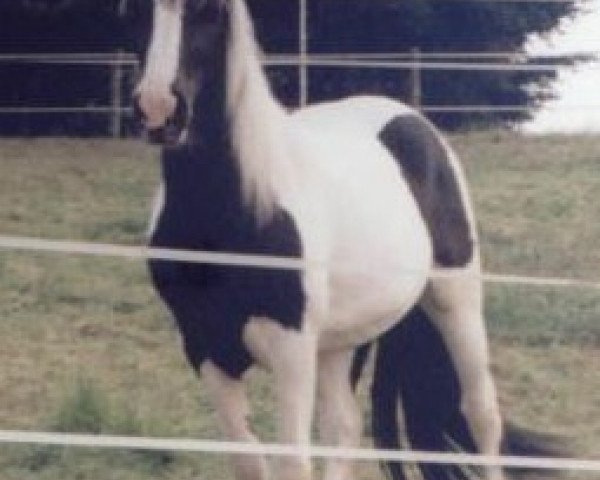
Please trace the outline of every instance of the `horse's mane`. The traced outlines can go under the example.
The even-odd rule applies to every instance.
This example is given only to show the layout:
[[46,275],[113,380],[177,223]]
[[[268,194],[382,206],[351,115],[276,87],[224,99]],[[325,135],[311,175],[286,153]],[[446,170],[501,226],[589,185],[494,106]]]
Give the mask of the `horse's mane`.
[[259,219],[265,220],[272,214],[276,194],[273,187],[276,179],[280,179],[282,174],[283,147],[282,132],[287,114],[283,107],[274,97],[262,68],[261,53],[255,38],[252,20],[244,0],[229,0],[230,20],[227,53],[227,108],[231,131],[233,147],[239,162],[243,194],[246,201],[256,209]]

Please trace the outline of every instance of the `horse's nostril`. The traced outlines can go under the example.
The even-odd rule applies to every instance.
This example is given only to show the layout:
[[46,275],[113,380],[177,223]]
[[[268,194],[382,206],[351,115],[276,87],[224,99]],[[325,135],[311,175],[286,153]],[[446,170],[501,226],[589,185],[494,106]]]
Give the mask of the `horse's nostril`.
[[178,91],[172,88],[170,91],[170,95],[162,97],[158,96],[144,95],[144,92],[137,92],[133,95],[132,102],[134,119],[138,127],[145,132],[147,140],[154,144],[165,145],[172,145],[178,142],[187,125],[188,115],[188,108],[184,96]]
[[153,86],[150,87],[146,86],[143,88],[139,88],[133,97],[133,106],[135,115],[137,119],[142,121],[143,125],[148,128],[158,128],[165,125],[169,118],[172,117],[176,109],[178,100],[174,93],[168,88]]

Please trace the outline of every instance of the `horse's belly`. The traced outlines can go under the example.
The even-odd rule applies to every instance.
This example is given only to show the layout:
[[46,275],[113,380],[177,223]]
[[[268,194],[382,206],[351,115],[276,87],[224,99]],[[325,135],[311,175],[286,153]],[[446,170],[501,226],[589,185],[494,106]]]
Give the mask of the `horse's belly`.
[[376,337],[398,322],[418,300],[422,293],[425,284],[424,277],[409,281],[399,278],[394,279],[390,278],[387,283],[356,279],[350,282],[344,281],[336,281],[330,296],[330,305],[329,316],[325,319],[321,329],[319,345],[321,349],[332,349],[358,345]]
[[[400,215],[395,227],[380,230],[357,232],[339,242],[328,282],[328,315],[323,320],[320,345],[322,349],[336,348],[360,344],[377,336],[399,321],[418,300],[422,293],[430,273],[431,263],[431,251],[430,240],[420,218]],[[388,223],[395,223],[389,217]]]

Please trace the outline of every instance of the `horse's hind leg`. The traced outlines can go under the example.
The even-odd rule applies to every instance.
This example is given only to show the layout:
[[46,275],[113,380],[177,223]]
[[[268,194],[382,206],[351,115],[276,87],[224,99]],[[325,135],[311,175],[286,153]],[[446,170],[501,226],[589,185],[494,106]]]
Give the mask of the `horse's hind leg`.
[[[244,384],[241,380],[232,379],[224,373],[210,361],[206,361],[201,367],[201,374],[219,418],[221,428],[224,434],[229,440],[243,442],[257,442],[256,438],[251,431],[248,424],[249,407]],[[267,466],[264,458],[256,455],[234,455],[232,458],[235,470],[237,480],[267,480]]]
[[[356,447],[360,443],[361,427],[361,418],[352,387],[349,374],[354,354],[353,350],[344,350],[331,352],[320,352],[318,359],[318,387],[317,402],[321,439],[323,443],[329,446]],[[352,461],[337,459],[331,459],[327,463],[324,480],[350,480],[354,478]]]
[[[502,435],[502,425],[495,385],[490,371],[488,345],[482,310],[482,286],[479,277],[433,279],[427,287],[423,301],[423,306],[441,333],[457,372],[461,388],[461,409],[468,423],[471,433],[480,453],[493,456],[499,455]],[[504,478],[500,467],[487,467],[486,474],[487,480],[500,480]]]

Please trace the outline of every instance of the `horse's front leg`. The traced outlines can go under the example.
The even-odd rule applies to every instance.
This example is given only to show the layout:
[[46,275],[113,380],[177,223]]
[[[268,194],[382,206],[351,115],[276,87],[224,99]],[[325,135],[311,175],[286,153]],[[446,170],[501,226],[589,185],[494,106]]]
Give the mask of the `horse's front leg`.
[[[327,446],[356,447],[360,444],[361,428],[361,416],[352,387],[350,379],[350,371],[354,355],[354,349],[328,352],[320,352],[318,359],[318,392],[317,399],[321,439]],[[355,477],[352,460],[332,459],[327,462],[324,480],[351,480]]]
[[[228,439],[234,441],[255,443],[257,441],[248,424],[249,407],[245,387],[242,381],[228,376],[224,373],[210,361],[205,361],[200,368],[201,374],[217,413],[223,433]],[[256,455],[233,455],[232,459],[235,470],[237,480],[268,480],[267,465],[263,457]]]
[[306,327],[300,331],[284,327],[271,320],[257,319],[251,321],[245,330],[245,340],[256,359],[273,373],[276,385],[279,415],[279,438],[282,443],[296,446],[300,449],[298,455],[283,457],[279,460],[277,470],[273,478],[277,480],[310,480],[312,476],[311,460],[307,451],[311,443],[311,427],[313,415],[315,390],[317,339],[316,335]]

